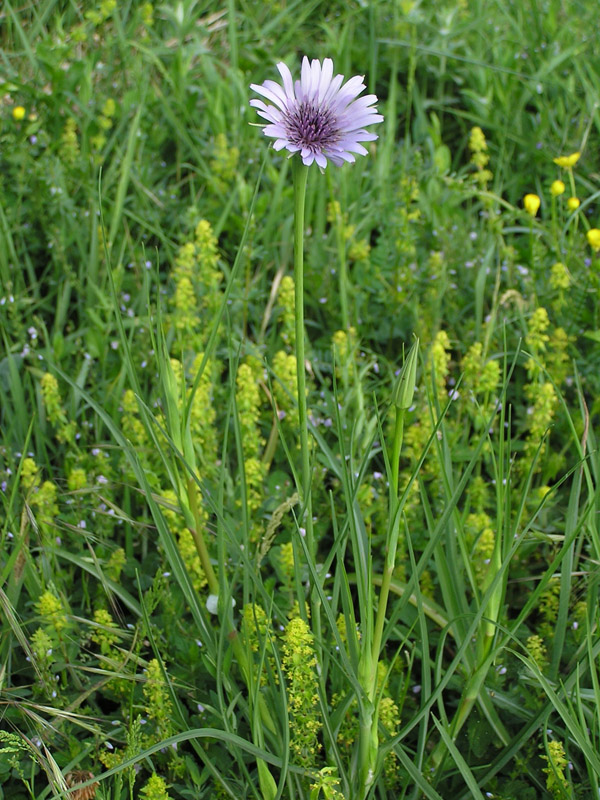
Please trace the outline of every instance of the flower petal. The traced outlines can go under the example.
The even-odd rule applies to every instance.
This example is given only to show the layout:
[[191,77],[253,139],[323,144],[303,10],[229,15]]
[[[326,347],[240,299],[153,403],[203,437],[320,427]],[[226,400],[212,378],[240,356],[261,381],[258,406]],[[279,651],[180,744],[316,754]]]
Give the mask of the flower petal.
[[286,106],[284,101],[283,101],[275,94],[263,85],[252,84],[250,88],[257,93],[270,100],[276,104],[282,111],[286,111]]
[[294,88],[292,76],[290,71],[286,64],[282,62],[277,64],[277,68],[280,73],[283,80],[284,91],[288,101],[295,102]]
[[328,58],[324,59],[318,88],[318,95],[317,99],[319,103],[322,103],[330,87],[333,74],[333,61]]

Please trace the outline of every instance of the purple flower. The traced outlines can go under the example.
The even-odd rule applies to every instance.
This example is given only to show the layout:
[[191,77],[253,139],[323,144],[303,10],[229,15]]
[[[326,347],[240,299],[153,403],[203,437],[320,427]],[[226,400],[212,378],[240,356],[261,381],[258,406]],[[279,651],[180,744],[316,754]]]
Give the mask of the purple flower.
[[355,161],[354,153],[366,155],[367,151],[359,142],[376,140],[378,136],[365,130],[365,126],[384,121],[372,104],[378,101],[376,95],[367,95],[358,99],[358,95],[366,88],[362,76],[354,76],[343,85],[343,75],[333,76],[333,63],[331,59],[309,61],[305,55],[302,62],[301,79],[294,84],[290,70],[284,63],[278,63],[277,68],[283,80],[283,87],[271,79],[260,85],[252,84],[251,89],[273,103],[269,105],[258,99],[251,100],[250,104],[258,110],[258,114],[270,123],[263,128],[264,135],[275,138],[273,146],[275,150],[287,149],[291,154],[299,152],[306,167],[315,162],[322,168],[326,167],[328,157],[336,166]]

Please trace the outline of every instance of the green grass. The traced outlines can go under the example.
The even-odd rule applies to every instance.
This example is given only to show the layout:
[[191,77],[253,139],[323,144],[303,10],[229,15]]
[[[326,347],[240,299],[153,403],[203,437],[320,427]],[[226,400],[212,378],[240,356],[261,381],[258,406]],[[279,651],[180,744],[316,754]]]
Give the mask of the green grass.
[[[87,782],[100,800],[233,797],[284,800],[419,798],[594,798],[600,790],[599,485],[600,261],[586,234],[600,225],[598,175],[600,63],[595,40],[596,14],[590,3],[462,2],[276,2],[84,3],[43,0],[28,5],[5,2],[0,12],[0,798],[73,798],[73,782]],[[248,103],[251,85],[276,76],[275,63],[283,60],[297,73],[302,55],[329,57],[344,75],[362,74],[385,119],[368,157],[349,167],[309,170],[304,231],[307,378],[314,542],[302,537],[303,485],[296,393],[293,282],[294,200],[291,163],[270,148]],[[415,397],[403,417],[402,447],[396,472],[394,386],[415,334],[420,342]],[[522,208],[527,192],[542,198],[535,218]],[[560,168],[553,158],[580,151],[573,169]],[[387,545],[398,537],[393,570],[386,576]],[[561,178],[566,193],[552,198],[549,186]],[[488,143],[473,150],[476,125]]]

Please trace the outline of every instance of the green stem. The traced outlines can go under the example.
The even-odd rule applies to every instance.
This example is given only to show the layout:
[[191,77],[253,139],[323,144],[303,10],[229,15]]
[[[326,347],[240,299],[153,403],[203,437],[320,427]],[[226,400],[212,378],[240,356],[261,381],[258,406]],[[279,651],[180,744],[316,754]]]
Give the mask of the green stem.
[[304,264],[303,254],[304,214],[308,169],[301,161],[299,157],[292,158],[294,189],[294,271],[295,293],[295,327],[298,409],[301,449],[302,473],[300,491],[303,512],[301,512],[299,523],[304,523],[308,553],[313,557],[315,551],[312,518],[311,480],[306,395],[304,332]]

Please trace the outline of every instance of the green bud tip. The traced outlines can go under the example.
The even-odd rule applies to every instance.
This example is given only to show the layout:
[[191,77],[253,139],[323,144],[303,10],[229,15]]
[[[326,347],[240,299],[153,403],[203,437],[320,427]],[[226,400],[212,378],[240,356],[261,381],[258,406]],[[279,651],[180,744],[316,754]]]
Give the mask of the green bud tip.
[[407,410],[412,405],[415,388],[419,346],[419,339],[416,338],[406,357],[394,388],[392,400],[395,406],[399,409]]

